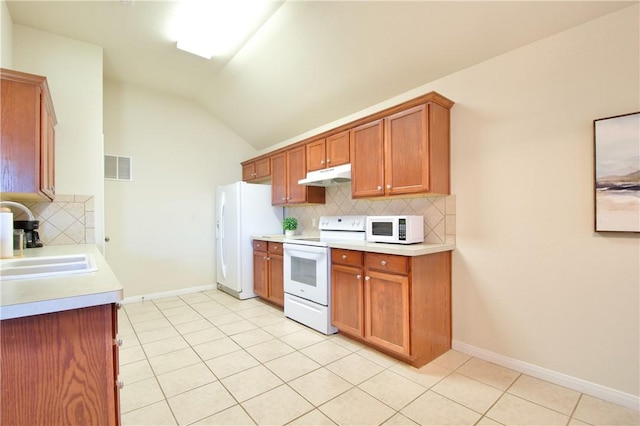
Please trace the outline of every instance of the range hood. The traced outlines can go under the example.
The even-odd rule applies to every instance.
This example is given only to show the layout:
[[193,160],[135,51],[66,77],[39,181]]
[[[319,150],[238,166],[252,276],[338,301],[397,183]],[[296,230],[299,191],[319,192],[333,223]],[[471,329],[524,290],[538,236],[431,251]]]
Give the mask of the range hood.
[[298,184],[310,186],[319,186],[323,187],[336,185],[349,182],[351,181],[351,164],[342,165],[316,171],[308,172],[306,178],[298,181]]

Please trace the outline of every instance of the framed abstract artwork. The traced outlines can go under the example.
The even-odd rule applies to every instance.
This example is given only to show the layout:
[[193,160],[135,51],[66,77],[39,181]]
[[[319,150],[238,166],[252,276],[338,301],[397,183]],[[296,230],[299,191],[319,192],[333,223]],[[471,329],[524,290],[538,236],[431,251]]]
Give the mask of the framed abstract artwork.
[[594,120],[595,188],[595,232],[640,232],[640,112],[628,114]]

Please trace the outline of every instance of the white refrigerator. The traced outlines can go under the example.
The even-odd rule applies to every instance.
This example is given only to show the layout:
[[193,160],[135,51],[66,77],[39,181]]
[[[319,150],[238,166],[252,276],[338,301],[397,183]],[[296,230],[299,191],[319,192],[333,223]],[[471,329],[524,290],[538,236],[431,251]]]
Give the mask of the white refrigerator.
[[271,206],[271,185],[253,184],[242,182],[236,182],[231,184],[216,187],[216,246],[217,268],[217,288],[241,299],[257,297],[253,290],[253,254],[251,236],[283,234],[282,228],[283,208]]

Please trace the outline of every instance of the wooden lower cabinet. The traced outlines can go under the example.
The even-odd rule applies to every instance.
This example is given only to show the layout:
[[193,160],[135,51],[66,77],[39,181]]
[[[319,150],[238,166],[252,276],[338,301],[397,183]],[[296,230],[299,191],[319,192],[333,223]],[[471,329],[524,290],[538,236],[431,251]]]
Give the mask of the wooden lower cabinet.
[[117,385],[118,365],[118,346],[116,342],[117,324],[117,314],[115,303],[0,321],[1,347],[1,398],[0,425],[120,425],[119,390]]
[[338,249],[332,249],[332,323],[342,333],[365,343],[418,368],[431,361],[451,348],[451,255],[449,251],[421,256],[411,257]]
[[404,275],[389,274],[375,271],[368,271],[365,280],[365,290],[364,294],[365,304],[365,310],[368,314],[365,319],[365,338],[371,342],[403,355],[410,355],[410,333],[409,278]]
[[284,307],[284,288],[283,251],[283,247],[281,243],[254,240],[253,243],[254,292],[260,297],[281,307]]

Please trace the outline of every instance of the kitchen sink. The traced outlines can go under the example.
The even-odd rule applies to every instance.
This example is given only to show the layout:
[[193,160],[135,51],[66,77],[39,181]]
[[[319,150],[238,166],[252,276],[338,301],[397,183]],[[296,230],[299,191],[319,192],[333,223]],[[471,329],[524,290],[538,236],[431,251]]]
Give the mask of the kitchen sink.
[[70,255],[35,257],[16,259],[9,259],[0,261],[0,278],[3,280],[10,280],[40,278],[78,274],[93,272],[98,270],[94,257],[90,254],[76,254]]

